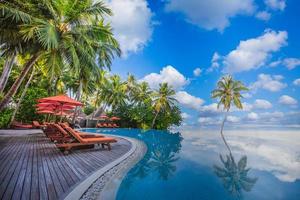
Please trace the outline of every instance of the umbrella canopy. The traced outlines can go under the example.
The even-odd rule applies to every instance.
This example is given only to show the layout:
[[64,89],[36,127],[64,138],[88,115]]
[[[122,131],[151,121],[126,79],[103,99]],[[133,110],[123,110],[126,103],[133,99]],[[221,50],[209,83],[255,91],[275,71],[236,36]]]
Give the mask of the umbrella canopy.
[[54,103],[52,102],[57,103],[64,104],[76,106],[80,106],[84,105],[82,103],[71,98],[65,95],[60,95],[56,96],[49,97],[38,99],[38,102],[43,103]]
[[63,111],[58,111],[60,112],[57,112],[53,115],[62,116],[66,116],[71,114]]
[[111,120],[121,120],[119,119],[121,118],[117,117],[114,116],[109,119]]
[[102,115],[97,118],[101,119],[108,119],[109,117],[105,115]]
[[47,107],[53,111],[55,111],[55,115],[60,115],[61,117],[60,121],[62,121],[62,116],[65,116],[69,114],[64,112],[64,111],[73,109],[76,106],[80,106],[84,105],[82,103],[71,98],[65,95],[57,95],[59,96],[55,96],[38,99],[39,104],[37,105],[39,109],[40,108],[47,108]]
[[54,112],[49,110],[41,110],[37,111],[37,114],[54,114]]

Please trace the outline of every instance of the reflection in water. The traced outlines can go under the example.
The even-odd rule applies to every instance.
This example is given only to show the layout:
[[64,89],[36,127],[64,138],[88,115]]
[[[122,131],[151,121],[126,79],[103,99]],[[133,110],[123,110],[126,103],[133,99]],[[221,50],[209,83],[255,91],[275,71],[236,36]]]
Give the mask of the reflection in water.
[[181,142],[183,138],[179,132],[178,133],[160,132],[158,135],[154,132],[149,132],[145,133],[139,134],[139,138],[143,140],[147,145],[148,150],[146,154],[142,160],[129,172],[127,177],[131,177],[123,181],[128,189],[132,183],[137,179],[142,179],[146,178],[149,174],[153,174],[153,173],[157,174],[157,179],[165,181],[169,179],[176,170],[175,162],[179,159],[177,156],[181,148]]
[[250,192],[255,184],[257,182],[258,178],[252,178],[248,177],[248,173],[250,170],[250,168],[247,168],[247,157],[246,155],[242,156],[240,160],[239,160],[237,164],[233,155],[230,147],[226,141],[224,137],[222,137],[223,140],[229,151],[229,155],[226,155],[226,160],[220,153],[220,159],[223,165],[223,166],[214,165],[214,171],[217,176],[222,180],[224,188],[235,198],[240,199],[242,199],[243,195],[243,191]]
[[220,159],[223,165],[224,166],[220,166],[214,165],[214,171],[217,176],[222,180],[224,188],[234,197],[240,199],[242,198],[242,194],[243,190],[247,192],[250,192],[257,180],[257,178],[252,178],[248,177],[248,173],[250,170],[250,168],[247,168],[247,156],[243,156],[237,163],[231,153],[230,155],[226,155],[226,159],[221,155],[220,154]]

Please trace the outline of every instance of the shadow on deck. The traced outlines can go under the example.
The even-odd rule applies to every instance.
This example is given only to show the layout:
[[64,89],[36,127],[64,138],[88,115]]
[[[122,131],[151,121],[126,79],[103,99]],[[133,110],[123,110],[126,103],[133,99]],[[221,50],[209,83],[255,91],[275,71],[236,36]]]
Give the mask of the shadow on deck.
[[0,137],[0,199],[57,199],[70,192],[71,189],[95,171],[120,157],[130,150],[131,146],[130,142],[121,138],[117,138],[118,142],[113,144],[111,151],[97,147],[93,149],[77,150],[72,151],[69,155],[65,155],[57,149],[55,145],[43,134],[34,134],[22,136],[4,137]]

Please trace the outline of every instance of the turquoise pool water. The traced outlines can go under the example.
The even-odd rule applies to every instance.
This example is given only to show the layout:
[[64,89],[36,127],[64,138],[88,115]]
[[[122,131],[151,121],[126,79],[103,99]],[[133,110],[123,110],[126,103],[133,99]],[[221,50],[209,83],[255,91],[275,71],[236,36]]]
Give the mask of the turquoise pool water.
[[[86,132],[94,132],[119,135],[131,137],[139,139],[145,142],[148,148],[147,152],[143,159],[135,166],[130,170],[121,183],[117,196],[118,200],[142,200],[190,199],[217,200],[238,199],[261,200],[259,199],[272,200],[300,200],[300,132],[294,131],[268,131],[258,132],[244,131],[241,133],[237,131],[225,132],[226,139],[230,146],[232,153],[232,157],[225,147],[218,132],[212,131],[187,130],[175,133],[163,131],[148,131],[144,132],[138,129],[85,129]],[[222,154],[223,162],[220,156]]]

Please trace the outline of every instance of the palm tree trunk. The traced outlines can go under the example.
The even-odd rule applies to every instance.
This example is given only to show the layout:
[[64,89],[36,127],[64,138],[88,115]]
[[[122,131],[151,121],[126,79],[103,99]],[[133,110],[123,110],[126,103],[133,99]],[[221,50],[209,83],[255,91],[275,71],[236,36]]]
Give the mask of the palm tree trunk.
[[16,56],[16,52],[14,52],[12,56],[7,58],[4,65],[3,71],[0,78],[0,92],[1,94],[4,90],[9,77],[15,60]]
[[228,116],[229,109],[227,109],[225,114],[224,117],[224,118],[222,122],[220,133],[223,141],[228,150],[229,150],[230,156],[232,156],[232,153],[230,148],[227,142],[226,141],[225,137],[224,136],[223,131],[226,119],[227,119],[227,114]]
[[159,111],[158,111],[155,116],[152,122],[151,128],[153,129],[156,119],[159,113]]
[[18,78],[17,78],[12,86],[1,101],[0,104],[0,112],[2,111],[9,102],[13,96],[14,96],[21,84],[24,79],[28,73],[32,68],[35,62],[36,62],[40,55],[40,53],[35,53],[31,58],[25,65],[25,66],[22,71]]
[[11,121],[9,125],[9,128],[12,122],[13,122],[18,111],[22,101],[26,93],[32,79],[35,71],[33,67],[32,72],[23,90],[19,100],[15,109],[12,116]]

